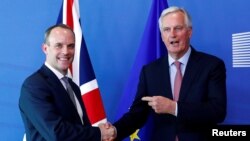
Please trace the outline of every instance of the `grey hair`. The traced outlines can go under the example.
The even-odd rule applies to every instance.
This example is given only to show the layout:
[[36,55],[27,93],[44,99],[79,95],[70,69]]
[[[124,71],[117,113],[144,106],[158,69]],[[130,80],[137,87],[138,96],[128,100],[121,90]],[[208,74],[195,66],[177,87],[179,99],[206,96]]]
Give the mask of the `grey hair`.
[[174,6],[167,8],[163,10],[160,17],[158,21],[160,31],[162,31],[162,18],[171,13],[180,12],[182,12],[184,14],[185,18],[185,22],[186,26],[192,28],[192,21],[191,17],[187,11],[183,8],[178,7]]

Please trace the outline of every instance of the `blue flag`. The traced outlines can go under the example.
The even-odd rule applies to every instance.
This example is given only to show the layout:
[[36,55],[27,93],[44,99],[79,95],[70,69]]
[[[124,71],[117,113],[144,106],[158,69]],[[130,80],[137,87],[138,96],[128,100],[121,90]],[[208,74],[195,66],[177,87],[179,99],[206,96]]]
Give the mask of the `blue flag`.
[[[139,76],[142,66],[149,63],[154,60],[166,54],[166,49],[164,44],[162,41],[158,24],[158,20],[162,11],[166,8],[168,7],[167,1],[165,0],[152,0],[152,4],[144,32],[139,49],[138,50],[136,58],[131,70],[129,78],[125,85],[123,93],[119,103],[120,104],[118,107],[116,118],[119,119],[123,114],[127,112],[132,103],[136,93],[137,89],[137,85],[139,80]],[[124,140],[129,141],[134,141],[139,140],[146,141],[151,137],[147,136],[150,135],[148,128],[150,128],[150,119],[145,126],[141,129],[139,129],[132,135],[128,138]]]

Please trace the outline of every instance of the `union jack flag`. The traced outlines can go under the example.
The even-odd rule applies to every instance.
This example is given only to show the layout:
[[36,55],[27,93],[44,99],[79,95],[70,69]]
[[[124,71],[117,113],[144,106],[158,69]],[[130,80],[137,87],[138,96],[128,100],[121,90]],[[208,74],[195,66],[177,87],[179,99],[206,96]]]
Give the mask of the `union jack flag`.
[[79,85],[81,91],[82,97],[87,113],[88,117],[90,121],[93,126],[97,126],[100,123],[105,122],[107,121],[105,112],[100,92],[94,71],[91,62],[87,48],[83,36],[81,25],[80,17],[79,4],[78,0],[63,0],[63,3],[59,15],[57,23],[62,23],[67,25],[71,27],[75,33],[76,40],[75,45],[75,53],[74,60],[70,69],[74,82]]

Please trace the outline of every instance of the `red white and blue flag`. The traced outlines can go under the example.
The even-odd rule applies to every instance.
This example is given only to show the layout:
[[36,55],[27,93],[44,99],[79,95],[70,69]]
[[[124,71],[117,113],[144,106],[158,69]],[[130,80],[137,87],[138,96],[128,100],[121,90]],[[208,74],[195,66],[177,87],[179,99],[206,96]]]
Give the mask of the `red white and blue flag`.
[[74,60],[72,64],[71,71],[74,82],[79,85],[80,89],[81,89],[82,99],[84,103],[87,113],[88,117],[90,121],[93,126],[97,126],[100,123],[106,122],[107,121],[105,112],[100,92],[98,86],[98,85],[93,68],[91,62],[85,42],[82,31],[80,17],[79,4],[78,0],[63,0],[63,3],[59,15],[57,23],[63,23],[71,27],[75,33],[76,40],[75,45],[75,55]]

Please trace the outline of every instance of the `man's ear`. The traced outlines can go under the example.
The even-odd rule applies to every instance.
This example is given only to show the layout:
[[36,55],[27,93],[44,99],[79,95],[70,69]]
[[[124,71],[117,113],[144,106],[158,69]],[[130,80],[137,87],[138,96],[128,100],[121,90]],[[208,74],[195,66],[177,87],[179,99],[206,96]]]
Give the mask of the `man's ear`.
[[42,49],[45,54],[47,54],[48,45],[44,43],[43,45],[42,43]]

